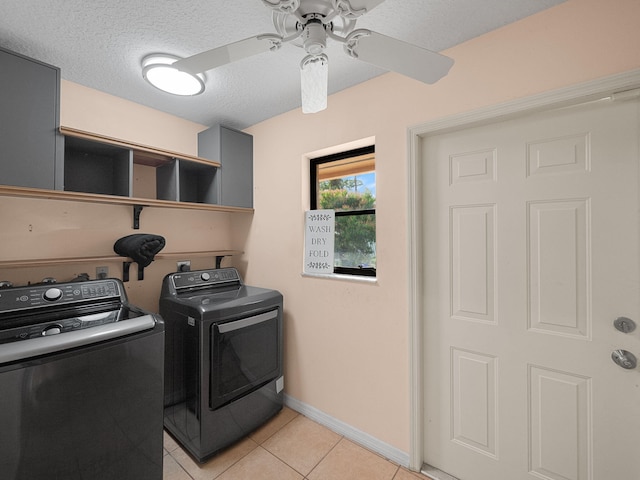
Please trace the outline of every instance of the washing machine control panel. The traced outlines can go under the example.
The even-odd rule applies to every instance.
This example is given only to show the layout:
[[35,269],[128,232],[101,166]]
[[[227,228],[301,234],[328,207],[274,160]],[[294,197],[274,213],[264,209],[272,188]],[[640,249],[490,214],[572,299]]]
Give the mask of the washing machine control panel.
[[0,290],[0,312],[20,311],[27,309],[47,306],[72,304],[89,300],[97,300],[121,297],[121,291],[116,281],[112,279],[105,280],[58,284],[31,285],[29,286],[9,288]]
[[135,317],[139,314],[127,306],[123,284],[118,279],[103,279],[63,283],[59,284],[50,282],[39,284],[0,289],[0,344],[43,337],[47,337],[82,329],[86,329]]
[[235,268],[224,268],[218,269],[193,271],[176,273],[171,276],[175,289],[179,290],[187,288],[213,286],[219,286],[222,284],[241,284],[241,280],[239,274]]

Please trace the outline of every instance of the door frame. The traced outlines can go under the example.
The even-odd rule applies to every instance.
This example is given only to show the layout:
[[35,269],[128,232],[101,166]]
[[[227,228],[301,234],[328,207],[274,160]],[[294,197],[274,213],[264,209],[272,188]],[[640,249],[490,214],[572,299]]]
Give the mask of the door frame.
[[407,143],[407,174],[408,196],[408,284],[409,330],[410,418],[409,469],[416,471],[420,471],[424,462],[424,418],[423,414],[425,377],[422,363],[424,346],[423,341],[424,330],[422,319],[423,306],[421,293],[423,285],[422,250],[423,242],[421,225],[422,211],[422,201],[421,142],[431,136],[447,132],[463,130],[481,125],[507,120],[537,112],[590,102],[605,101],[628,95],[636,97],[640,94],[640,68],[616,75],[579,84],[496,105],[419,124],[408,128]]

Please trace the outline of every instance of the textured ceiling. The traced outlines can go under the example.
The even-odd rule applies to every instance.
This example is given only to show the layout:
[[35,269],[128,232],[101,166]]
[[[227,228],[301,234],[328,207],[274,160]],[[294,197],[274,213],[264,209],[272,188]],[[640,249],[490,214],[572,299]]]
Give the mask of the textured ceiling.
[[[184,57],[262,33],[275,33],[271,11],[258,0],[62,0],[0,0],[0,46],[61,68],[62,78],[205,125],[221,124],[242,129],[276,115],[300,107],[299,63],[305,54],[300,48],[287,43],[278,51],[265,53],[206,72],[206,93],[195,97],[177,97],[156,90],[142,79],[140,60],[150,53],[167,53]],[[355,28],[366,28],[435,51],[443,50],[559,3],[564,0],[387,0],[358,20]],[[347,57],[338,43],[329,40],[329,94],[334,93],[384,73],[381,69]]]

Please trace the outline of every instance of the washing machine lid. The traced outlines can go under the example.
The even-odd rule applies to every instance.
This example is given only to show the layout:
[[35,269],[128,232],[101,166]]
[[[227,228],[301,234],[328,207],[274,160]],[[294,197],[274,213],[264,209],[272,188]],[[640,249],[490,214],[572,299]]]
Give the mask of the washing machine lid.
[[93,344],[153,329],[157,324],[155,316],[127,303],[123,284],[118,279],[105,279],[47,285],[31,285],[3,290],[0,294],[0,364],[7,363]]
[[148,330],[155,329],[157,323],[155,316],[127,303],[123,285],[117,279],[107,279],[49,285],[31,285],[3,290],[0,294],[0,365],[30,358],[94,344]]

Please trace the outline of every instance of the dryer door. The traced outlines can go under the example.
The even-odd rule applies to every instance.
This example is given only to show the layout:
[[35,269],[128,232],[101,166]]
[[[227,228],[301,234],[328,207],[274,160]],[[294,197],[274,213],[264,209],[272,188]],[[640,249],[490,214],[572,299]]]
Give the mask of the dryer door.
[[212,349],[211,351],[210,408],[215,409],[258,388],[281,375],[281,323],[281,314],[279,308],[259,314],[240,318],[231,321],[211,326]]

